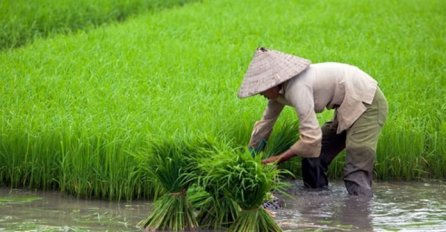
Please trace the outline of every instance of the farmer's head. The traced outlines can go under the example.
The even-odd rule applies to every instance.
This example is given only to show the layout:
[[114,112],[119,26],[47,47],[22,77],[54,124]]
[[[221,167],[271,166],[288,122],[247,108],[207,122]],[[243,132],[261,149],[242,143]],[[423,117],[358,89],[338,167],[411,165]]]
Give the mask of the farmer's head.
[[280,86],[275,86],[262,92],[259,94],[270,100],[274,100],[278,98],[280,94],[279,92],[280,90]]
[[302,72],[310,65],[310,61],[296,56],[264,48],[258,48],[255,53],[242,82],[238,95],[239,98],[244,98],[260,94],[269,99],[276,99],[279,95],[279,91],[281,88],[281,84]]

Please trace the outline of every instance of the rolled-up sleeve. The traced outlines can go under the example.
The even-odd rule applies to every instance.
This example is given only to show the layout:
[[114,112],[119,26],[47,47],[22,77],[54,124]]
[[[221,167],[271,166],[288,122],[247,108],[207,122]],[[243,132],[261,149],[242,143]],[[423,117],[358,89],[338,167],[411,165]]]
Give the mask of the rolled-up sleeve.
[[292,90],[287,93],[286,97],[288,101],[292,104],[295,109],[299,119],[299,140],[289,148],[297,155],[303,157],[319,157],[321,149],[322,132],[317,119],[316,113],[314,109],[314,101],[312,89],[311,87],[303,84],[301,85],[295,85]]
[[258,144],[263,140],[267,140],[269,137],[271,133],[275,123],[277,119],[284,107],[284,105],[274,100],[269,100],[266,108],[264,112],[261,120],[257,121],[254,125],[249,144],[249,146],[253,147],[257,147]]

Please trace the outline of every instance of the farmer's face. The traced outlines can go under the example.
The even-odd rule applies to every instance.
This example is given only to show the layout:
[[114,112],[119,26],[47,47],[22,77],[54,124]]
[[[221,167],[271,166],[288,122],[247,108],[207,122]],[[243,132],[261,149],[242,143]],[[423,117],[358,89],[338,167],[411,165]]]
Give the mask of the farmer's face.
[[280,87],[276,86],[274,87],[273,87],[265,91],[260,93],[263,96],[268,99],[273,100],[277,99],[278,98],[280,94],[279,93],[279,88]]

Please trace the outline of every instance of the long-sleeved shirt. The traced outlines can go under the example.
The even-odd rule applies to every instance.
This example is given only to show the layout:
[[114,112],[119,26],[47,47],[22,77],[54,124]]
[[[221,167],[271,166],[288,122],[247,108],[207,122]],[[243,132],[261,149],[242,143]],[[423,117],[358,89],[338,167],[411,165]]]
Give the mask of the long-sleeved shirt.
[[251,136],[250,145],[255,147],[261,140],[268,139],[275,123],[285,105],[295,108],[297,114],[299,119],[299,140],[289,148],[297,155],[303,157],[319,157],[321,148],[322,132],[317,119],[316,114],[321,112],[325,109],[335,109],[335,119],[338,123],[337,133],[340,133],[350,127],[365,111],[366,107],[363,103],[371,104],[375,93],[377,89],[377,83],[371,76],[354,66],[346,64],[332,62],[312,64],[302,73],[283,83],[280,95],[277,99],[269,100],[261,120],[255,123]]

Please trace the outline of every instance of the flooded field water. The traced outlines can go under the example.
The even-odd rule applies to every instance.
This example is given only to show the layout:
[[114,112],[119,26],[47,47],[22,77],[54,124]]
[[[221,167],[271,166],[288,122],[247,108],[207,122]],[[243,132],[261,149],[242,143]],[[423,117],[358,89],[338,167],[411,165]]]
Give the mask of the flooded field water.
[[[310,191],[303,188],[301,182],[296,182],[290,192],[293,198],[283,198],[285,205],[282,209],[274,211],[276,221],[286,231],[446,231],[446,182],[438,181],[425,181],[421,182],[374,182],[374,199],[364,200],[356,197],[348,196],[342,182],[332,183],[329,190],[320,192]],[[49,192],[29,191],[4,188],[0,188],[0,231],[140,231],[135,225],[148,214],[151,207],[151,202],[140,201],[126,202],[113,202],[93,200],[82,200],[56,192]]]

